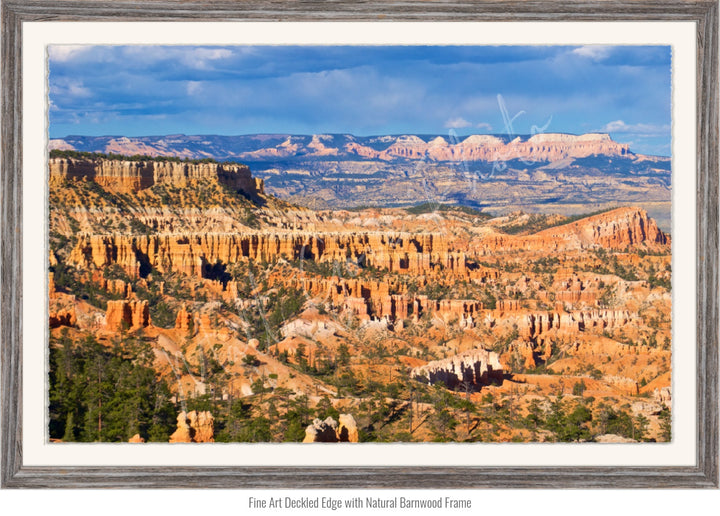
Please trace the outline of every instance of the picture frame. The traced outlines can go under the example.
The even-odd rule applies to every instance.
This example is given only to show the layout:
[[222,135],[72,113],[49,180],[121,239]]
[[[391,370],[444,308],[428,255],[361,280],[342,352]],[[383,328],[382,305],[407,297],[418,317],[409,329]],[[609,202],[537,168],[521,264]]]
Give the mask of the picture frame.
[[[21,0],[2,2],[2,304],[2,412],[1,416],[2,488],[77,488],[100,487],[137,488],[167,487],[206,488],[453,488],[699,488],[718,488],[718,290],[718,192],[718,5],[716,1],[684,0],[621,2],[600,0],[574,4],[551,1],[524,2],[444,1],[414,2],[333,2],[320,6],[314,3],[264,0],[233,2],[155,1],[133,2]],[[688,21],[696,23],[697,49],[696,101],[697,105],[697,251],[696,434],[696,463],[692,466],[539,466],[337,467],[275,466],[271,467],[191,466],[27,466],[23,464],[23,294],[23,234],[22,83],[23,23],[63,21],[194,21],[446,21]]]

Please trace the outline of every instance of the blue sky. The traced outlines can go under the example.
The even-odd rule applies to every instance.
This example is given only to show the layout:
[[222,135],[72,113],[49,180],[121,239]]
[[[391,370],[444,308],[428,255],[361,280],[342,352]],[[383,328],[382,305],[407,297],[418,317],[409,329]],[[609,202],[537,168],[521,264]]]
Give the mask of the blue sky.
[[534,131],[579,133],[604,131],[639,153],[669,155],[671,136],[671,49],[666,46],[433,46],[239,46],[217,47],[161,46],[63,46],[49,47],[50,138],[72,135],[113,135],[136,136],[173,134],[348,133],[359,135],[402,134],[486,134],[528,134]]

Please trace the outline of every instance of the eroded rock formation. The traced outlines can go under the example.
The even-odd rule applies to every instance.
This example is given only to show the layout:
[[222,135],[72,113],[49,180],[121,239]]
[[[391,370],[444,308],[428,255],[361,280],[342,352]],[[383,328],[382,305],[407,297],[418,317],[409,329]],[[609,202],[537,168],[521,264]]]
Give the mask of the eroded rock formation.
[[317,418],[306,429],[306,433],[303,443],[323,442],[327,443],[332,442],[358,442],[359,438],[356,422],[351,414],[340,414],[339,418],[339,422],[330,417],[327,418],[323,421]]
[[297,276],[281,278],[284,286],[298,288],[313,296],[319,296],[330,302],[331,306],[338,307],[363,321],[386,318],[391,323],[412,317],[416,319],[425,314],[432,314],[447,322],[464,320],[470,328],[484,306],[481,301],[465,299],[452,299],[434,300],[425,295],[406,294],[407,287],[396,279],[386,277],[381,280],[375,281],[352,278],[343,278],[335,276],[327,278],[310,277],[302,274]]
[[520,316],[518,323],[520,335],[526,339],[535,339],[542,334],[552,330],[572,334],[590,329],[599,329],[599,330],[620,328],[629,323],[642,323],[638,314],[625,310],[588,310],[586,311],[577,311],[570,313],[556,313],[552,312],[538,313],[531,313]]
[[389,270],[394,272],[421,273],[439,266],[446,270],[461,274],[465,269],[465,257],[463,253],[449,251],[446,236],[434,234],[388,234],[377,232],[364,233],[350,232],[324,233],[296,232],[267,232],[229,233],[129,235],[81,235],[68,260],[70,264],[80,268],[88,268],[91,264],[98,268],[117,263],[132,277],[138,277],[142,266],[154,267],[163,272],[180,272],[188,275],[203,276],[210,274],[217,263],[228,264],[246,260],[272,262],[282,258],[293,260],[309,260],[322,262],[354,260],[365,265]]
[[149,305],[147,300],[112,300],[107,302],[107,310],[105,318],[105,328],[109,331],[117,331],[124,329],[136,330],[150,325]]
[[[486,272],[476,267],[469,271],[465,252],[451,249],[446,235],[429,233],[335,232],[266,231],[260,232],[232,233],[125,235],[81,235],[67,262],[79,268],[97,267],[118,264],[132,277],[138,277],[143,269],[155,268],[161,272],[176,272],[199,277],[212,277],[217,267],[245,260],[260,262],[273,262],[281,259],[344,263],[347,259],[364,267],[374,267],[396,273],[419,275],[439,272],[472,279],[486,279]],[[638,244],[663,245],[669,241],[643,209],[623,208],[528,236],[518,236],[493,233],[480,238],[477,245],[486,253],[517,249],[530,250],[574,249],[598,245],[613,248],[624,248]],[[568,294],[561,294],[559,301],[595,300],[596,292],[584,294],[582,284],[567,283]],[[360,295],[352,295],[348,297],[367,297]]]
[[253,178],[248,167],[244,165],[228,163],[199,163],[164,161],[131,161],[99,159],[51,158],[49,162],[50,180],[62,179],[69,180],[91,180],[106,188],[121,192],[136,192],[158,183],[164,183],[182,187],[191,179],[208,179],[215,180],[231,189],[241,191],[250,196],[263,193],[264,189],[262,180]]
[[184,303],[183,306],[179,309],[176,317],[175,328],[180,333],[184,335],[188,334],[192,331],[193,327],[193,316],[187,311],[187,307]]
[[214,419],[211,413],[207,411],[198,412],[194,411],[187,413],[183,411],[177,416],[177,429],[170,437],[169,443],[188,443],[193,442],[197,443],[208,442],[214,442]]
[[501,300],[497,301],[497,305],[496,306],[497,310],[504,312],[511,311],[518,311],[520,308],[520,302],[517,300],[511,300],[507,299],[505,300]]
[[483,349],[470,350],[445,359],[430,362],[425,365],[412,369],[410,376],[415,379],[433,384],[441,381],[449,388],[454,389],[466,383],[475,387],[492,384],[493,380],[501,384],[503,380],[503,368],[499,360],[497,353]]
[[668,408],[671,408],[672,404],[672,391],[670,387],[663,387],[659,389],[655,388],[652,394],[653,398],[659,403],[663,405]]
[[339,414],[338,438],[339,442],[359,442],[359,434],[356,422],[351,414]]
[[320,442],[338,442],[337,433],[337,422],[331,417],[329,417],[323,421],[317,418],[314,419],[312,424],[307,427],[305,437],[303,441],[305,443]]
[[49,326],[51,329],[63,326],[71,327],[76,325],[77,321],[76,311],[74,307],[70,307],[68,308],[62,308],[55,310],[50,309],[49,316]]

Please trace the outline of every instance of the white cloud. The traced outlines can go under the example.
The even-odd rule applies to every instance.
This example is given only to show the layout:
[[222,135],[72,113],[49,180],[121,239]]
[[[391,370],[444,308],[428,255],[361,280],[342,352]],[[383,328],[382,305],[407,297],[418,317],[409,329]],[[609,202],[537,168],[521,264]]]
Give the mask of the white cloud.
[[621,120],[617,120],[607,123],[601,130],[602,132],[613,133],[632,133],[640,135],[658,135],[667,133],[670,129],[670,126],[666,124],[665,125],[643,124],[642,123],[636,124],[627,124]]
[[55,96],[78,97],[88,97],[92,94],[91,90],[85,87],[82,81],[77,79],[61,78],[56,81],[50,88],[50,93]]
[[475,126],[479,129],[487,131],[492,131],[492,127],[491,124],[484,122],[478,124]]
[[232,57],[233,53],[231,50],[219,48],[220,49],[216,49],[198,48],[193,53],[196,58],[206,60],[212,60],[223,59],[227,58]]
[[114,53],[108,58],[114,61],[121,59],[131,59],[135,62],[150,64],[179,62],[188,67],[195,69],[208,69],[211,62],[232,57],[234,51],[224,48],[192,48],[157,45],[132,45],[120,48],[120,56]]
[[123,61],[131,57],[133,60],[145,63],[150,63],[168,58],[175,54],[182,54],[182,50],[160,45],[127,45],[129,46],[118,47],[117,52],[113,52],[110,56],[114,59]]
[[466,120],[460,117],[455,117],[457,118],[447,120],[444,125],[445,128],[454,129],[466,128],[467,127],[472,126],[472,124]]
[[48,48],[48,54],[51,60],[59,62],[64,62],[68,61],[79,54],[93,47],[89,45],[50,45]]
[[604,59],[608,57],[610,53],[610,47],[602,45],[586,45],[572,50],[572,54],[579,56],[588,58],[597,61]]
[[202,81],[187,81],[186,90],[187,94],[190,95],[196,95],[202,91]]
[[198,48],[189,53],[183,53],[180,58],[186,65],[199,69],[208,69],[210,62],[228,58],[233,56],[233,52],[229,49],[217,48]]

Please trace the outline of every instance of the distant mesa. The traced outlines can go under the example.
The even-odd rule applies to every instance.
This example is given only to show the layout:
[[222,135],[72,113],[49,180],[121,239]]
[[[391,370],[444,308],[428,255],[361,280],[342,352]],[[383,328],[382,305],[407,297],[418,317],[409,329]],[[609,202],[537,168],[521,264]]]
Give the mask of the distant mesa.
[[299,159],[324,158],[392,161],[397,160],[464,161],[508,161],[518,159],[538,161],[556,161],[568,158],[582,158],[595,155],[616,156],[632,156],[628,144],[614,142],[608,134],[596,133],[576,135],[557,133],[544,133],[530,136],[518,136],[512,139],[504,135],[472,135],[456,140],[436,135],[425,136],[408,134],[388,136],[320,135],[254,135],[232,136],[186,136],[104,137],[70,136],[60,139],[51,139],[49,149],[54,149],[125,154],[145,154],[151,156],[174,156],[199,159],[211,156],[217,159],[235,159],[243,161],[271,161],[281,159]]
[[416,136],[399,136],[394,143],[384,150],[375,150],[357,144],[345,147],[349,153],[385,160],[400,158],[413,159],[426,159],[434,161],[507,161],[517,159],[526,159],[536,161],[555,161],[567,158],[581,158],[593,155],[624,156],[630,154],[629,145],[615,142],[606,134],[587,134],[578,136],[566,134],[555,134],[550,133],[534,135],[524,141],[519,137],[507,142],[500,138],[488,135],[472,135],[457,143],[447,142],[444,138],[438,137],[426,142]]

